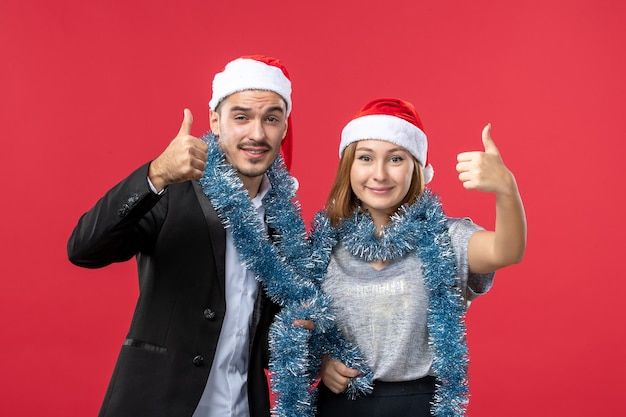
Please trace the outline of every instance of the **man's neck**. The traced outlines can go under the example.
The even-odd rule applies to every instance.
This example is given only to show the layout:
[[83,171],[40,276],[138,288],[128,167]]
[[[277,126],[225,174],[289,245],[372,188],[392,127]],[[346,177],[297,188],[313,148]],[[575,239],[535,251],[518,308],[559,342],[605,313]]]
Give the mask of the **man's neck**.
[[244,189],[246,189],[248,193],[250,200],[256,197],[260,190],[263,179],[263,176],[254,177],[250,177],[239,174],[238,175],[241,180],[243,184]]

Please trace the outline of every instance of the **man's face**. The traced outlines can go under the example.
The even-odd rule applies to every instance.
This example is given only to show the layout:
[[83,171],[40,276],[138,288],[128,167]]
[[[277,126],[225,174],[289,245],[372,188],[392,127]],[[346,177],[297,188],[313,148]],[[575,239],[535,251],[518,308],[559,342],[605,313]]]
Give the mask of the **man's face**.
[[286,104],[282,97],[273,92],[258,90],[250,90],[234,93],[220,103],[216,111],[210,111],[210,121],[211,129],[219,138],[220,148],[224,151],[226,159],[236,170],[244,183],[255,178],[260,178],[274,161],[280,150],[280,144],[286,133],[287,127]]

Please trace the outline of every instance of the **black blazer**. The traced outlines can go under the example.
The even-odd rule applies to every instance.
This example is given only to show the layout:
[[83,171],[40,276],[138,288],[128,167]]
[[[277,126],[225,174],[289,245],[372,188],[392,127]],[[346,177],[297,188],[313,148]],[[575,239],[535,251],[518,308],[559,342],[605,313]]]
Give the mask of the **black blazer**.
[[[152,193],[147,182],[148,163],[138,169],[108,192],[93,208],[82,216],[69,238],[67,250],[71,262],[82,267],[97,268],[136,257],[139,280],[139,296],[127,338],[122,347],[99,416],[192,416],[208,379],[225,313],[225,231],[213,208],[196,181],[170,185],[161,197]],[[278,309],[260,289],[255,309],[251,332],[251,353],[248,374],[248,388],[250,412],[253,417],[269,417],[269,391],[264,371],[267,366],[268,329]]]

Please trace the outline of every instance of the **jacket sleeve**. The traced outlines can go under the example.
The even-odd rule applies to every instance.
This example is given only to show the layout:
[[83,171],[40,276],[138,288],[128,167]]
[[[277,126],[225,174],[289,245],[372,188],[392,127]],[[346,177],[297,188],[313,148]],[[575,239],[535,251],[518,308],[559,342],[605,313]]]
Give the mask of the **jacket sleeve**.
[[68,241],[67,250],[69,261],[78,266],[90,268],[99,268],[115,262],[122,262],[128,260],[140,252],[150,251],[166,210],[167,192],[157,195],[151,191],[147,179],[149,162],[136,170],[106,193],[90,210],[81,216]]

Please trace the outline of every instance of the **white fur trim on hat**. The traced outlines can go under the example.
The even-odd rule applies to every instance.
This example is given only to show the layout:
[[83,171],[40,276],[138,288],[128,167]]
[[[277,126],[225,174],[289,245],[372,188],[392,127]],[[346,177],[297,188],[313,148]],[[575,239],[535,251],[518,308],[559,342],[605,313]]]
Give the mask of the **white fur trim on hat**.
[[429,183],[434,175],[434,170],[430,164],[425,167],[428,145],[427,138],[424,132],[413,124],[403,119],[394,116],[379,114],[373,114],[360,117],[354,119],[347,124],[342,131],[339,152],[340,158],[345,148],[350,144],[357,141],[370,139],[387,141],[403,147],[413,155],[423,166],[424,178],[424,183]]
[[281,69],[253,59],[245,58],[238,58],[228,63],[225,67],[223,71],[215,75],[212,86],[213,90],[213,94],[208,106],[214,110],[223,99],[236,92],[247,90],[263,90],[272,91],[280,95],[287,102],[287,111],[286,115],[289,116],[292,108],[291,93],[292,92],[290,80],[285,76]]

